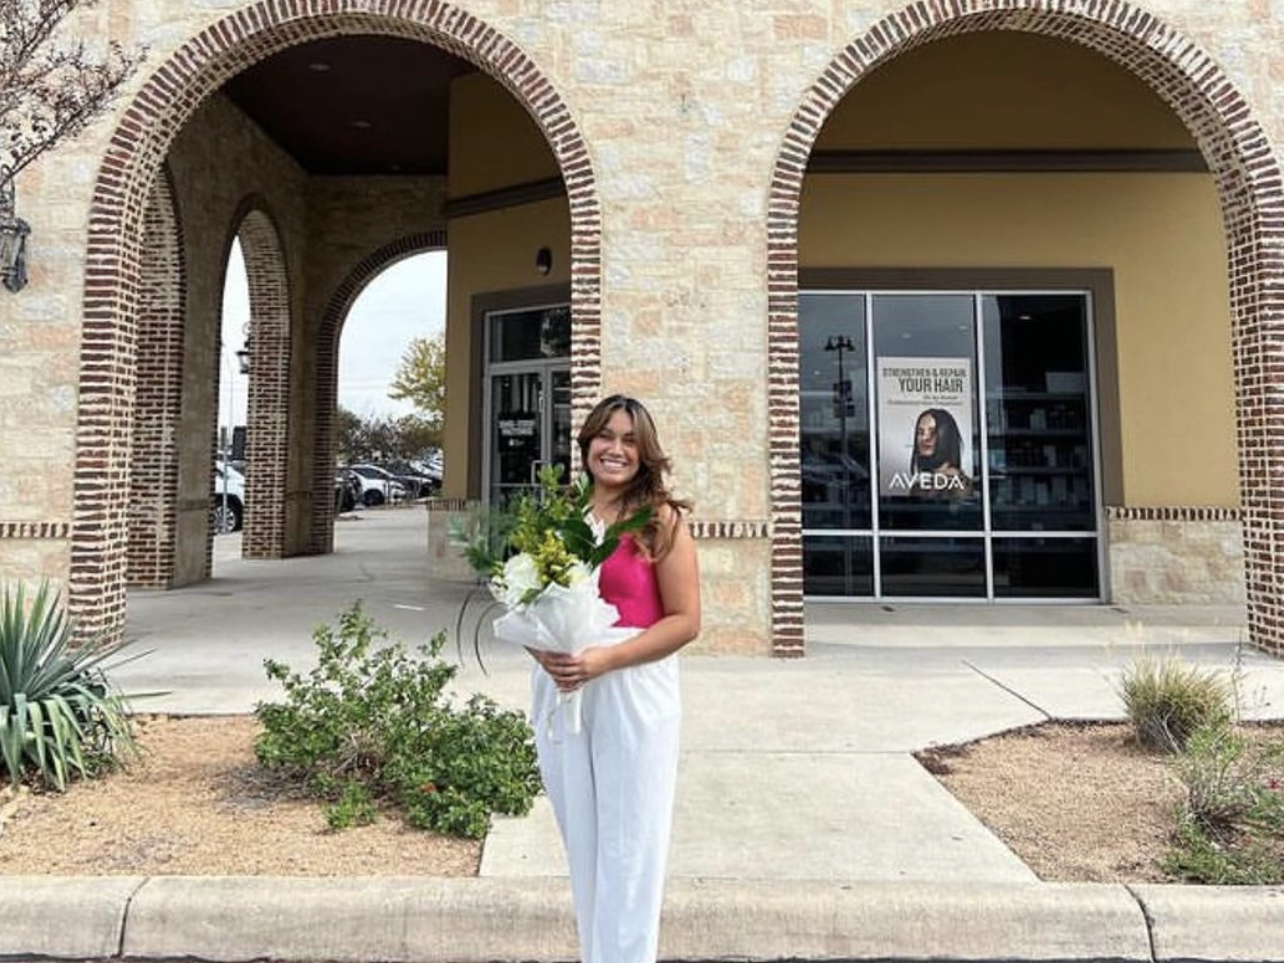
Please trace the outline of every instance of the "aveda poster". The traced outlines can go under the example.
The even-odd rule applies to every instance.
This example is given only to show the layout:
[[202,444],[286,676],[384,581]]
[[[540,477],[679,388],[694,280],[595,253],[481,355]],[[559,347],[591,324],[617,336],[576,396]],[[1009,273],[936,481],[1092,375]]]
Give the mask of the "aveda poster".
[[971,493],[974,456],[972,449],[973,399],[972,360],[968,358],[879,357],[877,361],[880,470],[880,496],[892,498],[919,497],[955,497]]

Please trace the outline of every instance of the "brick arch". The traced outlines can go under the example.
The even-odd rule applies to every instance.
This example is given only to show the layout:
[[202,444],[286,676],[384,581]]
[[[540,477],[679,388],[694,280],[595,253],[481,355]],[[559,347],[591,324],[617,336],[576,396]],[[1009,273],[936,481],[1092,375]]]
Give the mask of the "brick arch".
[[250,305],[249,329],[246,344],[250,358],[246,434],[246,491],[242,556],[246,558],[282,558],[285,552],[289,434],[290,359],[292,326],[288,267],[280,233],[268,205],[259,197],[244,200],[234,221],[244,260]]
[[542,69],[518,46],[481,19],[444,0],[414,5],[398,0],[256,0],[221,19],[179,48],[155,70],[120,116],[104,156],[91,199],[84,291],[69,584],[70,605],[84,634],[120,634],[125,609],[126,531],[143,218],[149,192],[173,139],[203,101],[235,74],[289,46],[338,35],[383,34],[428,43],[468,60],[501,82],[540,126],[559,165],[567,191],[571,218],[572,330],[572,399],[581,414],[591,405],[600,385],[601,217],[595,177],[587,147],[572,114]]
[[381,247],[360,261],[339,284],[327,303],[314,344],[316,355],[315,434],[314,438],[312,528],[310,551],[315,554],[332,552],[335,512],[334,500],[322,496],[332,490],[335,461],[334,431],[337,408],[338,349],[343,326],[352,307],[370,282],[393,265],[414,255],[447,248],[447,232],[442,229],[408,235]]
[[157,176],[144,215],[144,236],[138,309],[137,381],[132,443],[131,494],[129,499],[127,577],[130,585],[151,588],[170,587],[175,574],[177,513],[176,506],[179,477],[179,420],[181,413],[187,282],[182,220],[168,163]]
[[772,555],[773,651],[783,657],[803,654],[802,557],[799,444],[798,223],[801,192],[809,156],[821,128],[843,97],[871,70],[914,47],[946,37],[983,30],[1021,30],[1085,45],[1119,64],[1158,93],[1192,133],[1216,179],[1228,241],[1232,328],[1250,637],[1259,646],[1284,653],[1284,571],[1273,564],[1275,555],[1284,556],[1283,490],[1272,490],[1271,477],[1284,477],[1284,447],[1272,441],[1271,426],[1284,423],[1284,398],[1269,372],[1284,369],[1284,189],[1271,146],[1244,99],[1208,54],[1156,17],[1124,2],[1067,3],[1062,0],[920,0],[884,18],[840,52],[804,95],[788,127],[773,170],[768,203],[767,250],[769,370],[768,407],[773,536]]

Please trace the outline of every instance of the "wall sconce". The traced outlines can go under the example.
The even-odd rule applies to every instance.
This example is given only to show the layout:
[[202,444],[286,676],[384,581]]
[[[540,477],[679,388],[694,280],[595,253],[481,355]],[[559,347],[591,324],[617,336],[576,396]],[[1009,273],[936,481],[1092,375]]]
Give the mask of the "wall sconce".
[[6,290],[17,293],[27,284],[26,253],[26,243],[31,229],[28,223],[15,215],[14,186],[11,178],[6,178],[0,185],[0,277]]
[[235,352],[239,370],[242,375],[249,375],[251,370],[251,353],[249,349],[248,342],[243,347]]
[[541,276],[545,276],[549,274],[552,268],[553,260],[553,256],[550,248],[546,247],[541,247],[538,251],[536,256],[535,265],[537,271]]

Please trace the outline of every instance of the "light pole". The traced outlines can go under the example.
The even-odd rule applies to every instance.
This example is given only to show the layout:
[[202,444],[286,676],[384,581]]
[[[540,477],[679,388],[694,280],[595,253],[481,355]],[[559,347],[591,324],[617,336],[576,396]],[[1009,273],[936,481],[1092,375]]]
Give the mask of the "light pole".
[[[824,347],[825,352],[835,352],[837,356],[838,378],[836,386],[836,404],[840,425],[840,449],[839,458],[843,529],[851,530],[850,481],[847,463],[848,451],[847,408],[851,398],[851,391],[845,375],[844,352],[851,352],[856,348],[848,335],[829,336]],[[845,588],[850,586],[852,575],[851,552],[849,547],[845,547],[843,552]]]
[[837,358],[838,378],[836,388],[836,404],[840,425],[840,463],[842,469],[844,528],[850,528],[850,512],[848,492],[849,482],[846,464],[848,443],[847,422],[847,410],[851,397],[850,386],[846,379],[844,363],[844,352],[854,351],[854,345],[850,337],[845,335],[829,336],[824,348],[825,352],[836,352]]
[[228,492],[229,484],[228,471],[235,420],[235,372],[231,364],[231,358],[225,346],[220,341],[220,354],[227,377],[228,402],[227,407],[227,423],[220,447],[221,461],[219,472],[219,477],[222,489],[221,495],[222,513],[214,534],[223,534],[229,517]]
[[226,525],[231,517],[229,510],[229,473],[234,447],[236,414],[235,391],[235,382],[237,374],[248,375],[250,370],[250,353],[247,340],[241,348],[232,353],[220,339],[220,356],[226,375],[228,400],[225,433],[220,444],[221,464],[220,468],[222,516],[220,528]]

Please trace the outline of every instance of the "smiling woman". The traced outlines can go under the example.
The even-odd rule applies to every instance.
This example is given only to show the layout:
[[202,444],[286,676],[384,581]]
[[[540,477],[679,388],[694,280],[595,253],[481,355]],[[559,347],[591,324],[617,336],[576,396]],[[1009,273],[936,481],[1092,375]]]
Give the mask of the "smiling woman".
[[669,494],[664,476],[670,468],[649,413],[639,401],[619,394],[601,400],[585,420],[578,437],[582,466],[593,482],[589,518],[602,534],[606,527],[646,509],[652,514],[636,537],[626,533],[600,570],[600,596],[620,611],[616,627],[635,629],[621,641],[591,646],[573,654],[531,651],[537,662],[532,682],[534,712],[556,702],[558,692],[580,692],[582,724],[578,727],[537,727],[536,739],[542,774],[567,851],[583,959],[592,963],[654,963],[676,780],[681,709],[675,653],[699,634],[700,592],[695,547],[682,515],[690,506]]

